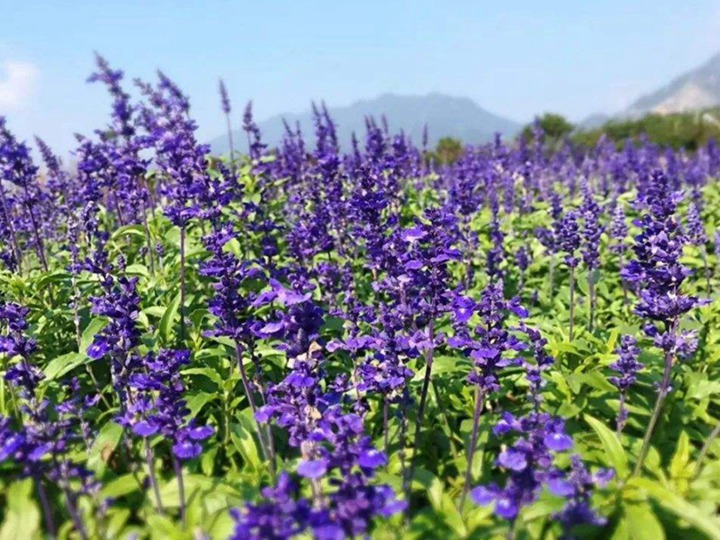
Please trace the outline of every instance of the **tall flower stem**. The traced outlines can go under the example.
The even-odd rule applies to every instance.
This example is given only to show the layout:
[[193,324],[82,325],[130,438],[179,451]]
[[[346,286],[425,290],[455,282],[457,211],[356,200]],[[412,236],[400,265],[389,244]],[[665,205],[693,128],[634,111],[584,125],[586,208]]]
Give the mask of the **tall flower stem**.
[[404,487],[406,498],[408,502],[407,511],[409,514],[409,503],[411,487],[417,461],[418,449],[422,424],[423,424],[428,392],[430,386],[434,355],[434,321],[432,318],[429,323],[429,338],[430,346],[425,355],[425,372],[418,409],[417,422],[415,428],[413,443],[413,455],[405,478]]
[[147,212],[147,208],[144,200],[141,201],[142,207],[141,209],[143,218],[143,225],[147,248],[148,252],[147,253],[149,269],[152,276],[155,272],[154,265],[154,258],[153,254],[154,248],[152,242],[148,219]]
[[[38,256],[44,271],[47,272],[48,268],[47,260],[45,254],[45,250],[34,213],[31,205],[28,202],[27,207],[33,229]],[[24,189],[26,198],[29,199],[30,195],[26,185]]]
[[[623,295],[623,306],[626,306],[628,303],[628,292],[627,285],[625,280],[621,278],[621,283]],[[625,265],[624,258],[621,252],[619,256],[619,268],[622,269]]]
[[160,513],[164,513],[164,508],[162,502],[154,467],[154,459],[152,450],[150,444],[149,439],[145,438],[145,457],[148,468],[150,481],[156,501],[157,508]]
[[180,292],[181,297],[180,304],[180,338],[182,344],[185,340],[185,304],[186,290],[185,267],[185,250],[186,228],[184,223],[180,228]]
[[178,483],[179,501],[179,508],[181,521],[184,529],[187,525],[186,514],[186,505],[184,484],[184,480],[183,476],[182,469],[180,462],[173,454],[172,456],[172,460]]
[[702,245],[700,249],[703,263],[704,267],[704,271],[706,282],[706,293],[709,295],[711,291],[711,285],[710,281],[711,273],[709,268],[707,252],[706,246]]
[[43,515],[45,522],[46,528],[52,539],[56,538],[57,534],[55,525],[52,514],[52,509],[44,486],[39,478],[36,478],[35,481],[41,503],[43,510]]
[[[403,482],[403,489],[407,494],[406,479],[408,466],[407,465],[406,445],[407,433],[407,414],[409,399],[409,393],[407,384],[403,390],[403,394],[400,411],[400,448],[399,453]],[[409,500],[407,502],[409,505]]]
[[82,520],[74,503],[72,495],[68,489],[64,487],[64,492],[65,494],[67,507],[74,525],[78,533],[82,540],[88,540],[88,536],[85,530]]
[[593,269],[588,269],[588,296],[589,318],[589,330],[591,333],[594,329],[596,304],[595,287],[594,273]]
[[442,419],[446,429],[449,434],[449,438],[450,450],[456,463],[458,462],[459,456],[452,436],[453,432],[451,428],[447,412],[443,404],[438,387],[435,381],[431,381],[432,388],[438,408],[441,414]]
[[233,141],[232,128],[230,114],[228,113],[224,116],[226,116],[227,128],[228,135],[229,153],[230,153],[229,158],[231,173],[234,180],[235,175],[234,149]]
[[[252,390],[252,388],[242,357],[242,352],[240,344],[235,342],[235,350],[236,360],[241,376],[242,384],[252,412],[254,416],[257,411],[257,407]],[[275,456],[270,452],[268,443],[266,440],[266,435],[270,437],[273,436],[256,424],[258,431],[258,436],[262,449],[264,457],[269,461],[270,470],[273,478],[275,474]]]
[[[636,465],[631,476],[637,476],[642,469],[643,464],[649,450],[651,439],[665,400],[669,390],[672,368],[674,359],[671,352],[667,351],[665,355],[665,363],[663,376],[658,393],[658,396],[649,423],[644,436],[643,441]],[[672,323],[672,327],[668,330],[672,333],[673,343],[677,325],[677,320]]]
[[618,440],[621,440],[621,437],[624,425],[624,422],[621,417],[622,416],[622,412],[625,408],[626,404],[626,397],[625,392],[620,392],[620,401],[619,410],[621,411],[618,417],[616,424],[616,433]]
[[472,478],[472,473],[474,458],[474,454],[476,450],[479,436],[479,426],[484,400],[483,392],[478,387],[476,390],[476,396],[472,430],[470,442],[470,446],[468,452],[468,460],[460,506],[461,511],[463,508]]
[[571,342],[573,340],[574,332],[573,334],[574,326],[574,319],[575,297],[575,276],[574,267],[570,267],[570,279],[569,283],[570,287],[570,295],[569,318],[569,338]]
[[389,403],[387,398],[384,394],[382,398],[383,404],[383,427],[384,449],[385,453],[389,452],[388,451],[389,441]]

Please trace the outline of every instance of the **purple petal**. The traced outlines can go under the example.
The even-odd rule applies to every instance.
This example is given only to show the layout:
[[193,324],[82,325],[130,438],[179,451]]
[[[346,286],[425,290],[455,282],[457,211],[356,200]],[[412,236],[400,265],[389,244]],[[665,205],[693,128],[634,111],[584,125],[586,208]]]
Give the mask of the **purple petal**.
[[527,459],[524,453],[511,448],[505,451],[501,452],[497,460],[500,465],[508,469],[516,471],[523,471],[527,466]]
[[278,300],[286,306],[289,306],[304,302],[310,299],[311,295],[309,294],[301,294],[286,290],[283,290],[278,296]]
[[256,421],[262,423],[266,423],[270,419],[271,415],[275,412],[275,407],[266,406],[259,408],[256,412],[254,416]]
[[475,359],[481,359],[479,358],[486,359],[493,358],[501,352],[496,348],[490,347],[486,347],[479,349],[471,351],[471,357]]
[[134,433],[141,436],[145,437],[153,435],[158,432],[158,426],[157,426],[146,421],[141,421],[136,424],[132,428]]
[[407,502],[403,500],[394,500],[387,504],[380,510],[380,514],[385,517],[391,516],[399,512],[404,510],[407,506]]
[[199,456],[202,452],[202,448],[199,444],[188,441],[183,441],[173,445],[172,449],[175,456],[181,459],[192,459]]
[[501,497],[496,500],[495,507],[495,513],[500,517],[510,520],[514,519],[518,513],[518,508],[516,503],[512,500],[506,497]]
[[89,357],[95,360],[102,358],[108,352],[110,348],[108,344],[104,339],[100,339],[93,342],[88,349],[87,353]]
[[470,494],[473,501],[477,504],[482,506],[487,505],[493,502],[496,498],[497,494],[493,491],[484,486],[479,486],[472,490]]
[[318,460],[304,461],[298,465],[297,472],[299,475],[307,478],[314,479],[321,477],[327,473],[327,460],[323,459]]
[[359,457],[358,462],[359,466],[365,468],[370,469],[374,469],[382,466],[387,463],[387,459],[384,453],[374,449],[370,449],[363,452]]
[[403,239],[408,242],[413,242],[422,239],[426,234],[422,227],[418,226],[417,227],[413,227],[405,230],[402,235]]
[[312,531],[314,536],[316,540],[344,540],[346,536],[343,530],[340,526],[336,525],[327,524],[321,526],[313,527]]
[[550,492],[558,496],[564,497],[568,497],[574,494],[575,490],[572,484],[568,481],[562,478],[556,478],[548,481],[547,485]]
[[30,453],[28,457],[30,461],[36,461],[40,460],[43,456],[49,452],[51,448],[51,443],[47,443],[37,447]]
[[559,452],[568,450],[573,447],[573,442],[572,438],[567,435],[563,433],[552,433],[545,436],[543,440],[545,445],[552,450]]
[[269,334],[273,334],[278,332],[282,330],[284,326],[283,322],[272,322],[265,325],[261,330],[262,333]]
[[189,430],[188,434],[191,439],[197,441],[201,441],[206,439],[213,435],[215,432],[214,428],[210,426],[204,426],[198,427]]

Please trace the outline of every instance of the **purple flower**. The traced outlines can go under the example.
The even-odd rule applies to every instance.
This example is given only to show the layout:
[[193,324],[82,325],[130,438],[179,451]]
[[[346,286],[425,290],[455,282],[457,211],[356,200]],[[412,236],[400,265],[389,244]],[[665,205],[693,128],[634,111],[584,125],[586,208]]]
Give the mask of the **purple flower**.
[[690,203],[687,212],[687,236],[690,243],[697,246],[703,246],[708,242],[708,238],[698,208],[695,203]]
[[636,345],[636,341],[634,337],[627,335],[623,335],[615,352],[619,355],[619,360],[609,366],[610,368],[617,372],[618,376],[609,377],[609,381],[619,389],[620,393],[620,407],[617,420],[617,431],[621,432],[627,419],[627,414],[626,402],[629,388],[635,383],[637,374],[644,366],[638,361],[639,349]]
[[556,225],[555,233],[559,241],[560,250],[566,254],[564,260],[565,264],[571,268],[575,268],[578,264],[578,260],[575,255],[580,246],[581,239],[579,231],[578,216],[577,212],[573,211],[568,211]]
[[161,350],[157,355],[151,353],[141,358],[143,371],[132,375],[128,382],[132,397],[125,411],[116,418],[117,422],[126,427],[131,428],[134,433],[142,437],[149,437],[158,434],[169,441],[174,455],[182,460],[194,459],[202,453],[202,446],[200,442],[212,436],[215,431],[211,426],[199,426],[195,418],[187,420],[188,411],[184,395],[184,386],[179,370],[189,362],[190,351]]
[[581,209],[583,220],[583,229],[582,233],[583,239],[583,259],[587,268],[591,271],[599,267],[599,245],[600,239],[603,229],[599,222],[600,208],[596,201],[587,181],[585,181],[583,188],[583,203]]
[[231,111],[230,101],[226,87],[223,80],[221,78],[219,81],[219,93],[220,91],[222,109],[224,114],[229,115]]
[[[621,272],[621,276],[628,282],[637,284],[639,296],[635,311],[640,317],[659,322],[666,329],[671,328],[678,318],[700,304],[698,297],[682,294],[681,289],[683,283],[690,274],[689,270],[680,263],[680,258],[687,240],[680,230],[676,217],[676,205],[680,195],[672,191],[667,178],[661,171],[655,171],[651,177],[640,202],[647,211],[636,223],[643,230],[635,239],[633,249],[636,258],[628,263]],[[677,346],[673,331],[671,338],[663,347],[668,352]]]
[[613,214],[612,223],[610,229],[610,236],[613,241],[612,241],[609,249],[614,253],[621,255],[625,253],[627,249],[626,238],[628,234],[628,230],[625,213],[620,203],[616,201],[616,205]]

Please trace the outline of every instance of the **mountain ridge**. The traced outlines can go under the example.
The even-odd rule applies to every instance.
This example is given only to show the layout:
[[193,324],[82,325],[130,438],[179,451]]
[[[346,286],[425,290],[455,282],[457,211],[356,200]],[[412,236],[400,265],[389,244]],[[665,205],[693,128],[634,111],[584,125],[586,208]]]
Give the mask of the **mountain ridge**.
[[720,53],[717,53],[700,65],[678,75],[665,85],[654,91],[641,96],[622,112],[620,116],[625,117],[638,117],[649,113],[666,114],[686,112],[704,109],[720,105]]
[[[510,138],[521,130],[522,124],[484,109],[469,97],[452,96],[438,92],[433,92],[423,95],[396,94],[387,92],[373,98],[363,98],[345,106],[328,107],[329,115],[337,125],[338,139],[343,148],[349,147],[353,131],[361,141],[365,131],[365,118],[370,116],[379,121],[382,116],[386,116],[391,133],[402,131],[416,144],[420,144],[424,127],[428,125],[428,143],[433,148],[440,138],[447,136],[458,138],[468,144],[479,144],[490,142],[496,133]],[[293,126],[298,122],[304,135],[309,137],[314,131],[312,110],[299,113],[285,113],[272,116],[258,123],[264,141],[272,147],[280,143],[285,132],[283,119]],[[227,135],[222,135],[210,140],[211,149],[216,153],[228,152]],[[236,149],[244,152],[247,148],[246,138],[240,130],[235,130],[232,137],[242,145]]]

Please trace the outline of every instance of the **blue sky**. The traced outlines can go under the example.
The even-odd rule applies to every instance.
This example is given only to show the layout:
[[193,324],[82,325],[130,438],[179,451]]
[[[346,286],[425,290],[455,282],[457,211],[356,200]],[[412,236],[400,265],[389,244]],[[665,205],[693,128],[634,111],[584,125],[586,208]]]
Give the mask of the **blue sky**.
[[23,138],[39,133],[63,153],[72,147],[72,132],[88,133],[105,123],[109,102],[101,87],[84,83],[93,68],[93,50],[98,50],[116,67],[124,69],[128,77],[150,78],[159,66],[191,96],[202,139],[224,132],[217,96],[217,77],[224,77],[239,116],[244,102],[252,97],[259,119],[276,113],[305,111],[312,99],[325,99],[329,105],[344,105],[387,92],[421,94],[436,91],[471,98],[490,111],[524,122],[540,111],[555,110],[576,121],[593,112],[612,112],[720,51],[720,0],[680,1],[655,0],[551,1],[362,1],[181,1],[147,0],[50,2],[0,0],[0,114],[7,116],[11,127]]

